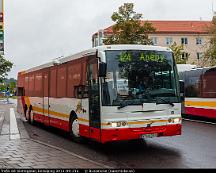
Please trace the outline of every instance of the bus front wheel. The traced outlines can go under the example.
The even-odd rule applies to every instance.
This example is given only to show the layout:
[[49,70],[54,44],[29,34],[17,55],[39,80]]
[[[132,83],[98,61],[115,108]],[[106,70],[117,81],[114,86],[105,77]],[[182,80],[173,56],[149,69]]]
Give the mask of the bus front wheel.
[[80,136],[79,129],[79,125],[78,118],[76,116],[72,116],[71,120],[70,121],[70,135],[72,139],[76,142],[77,142],[81,143],[83,140],[84,139]]

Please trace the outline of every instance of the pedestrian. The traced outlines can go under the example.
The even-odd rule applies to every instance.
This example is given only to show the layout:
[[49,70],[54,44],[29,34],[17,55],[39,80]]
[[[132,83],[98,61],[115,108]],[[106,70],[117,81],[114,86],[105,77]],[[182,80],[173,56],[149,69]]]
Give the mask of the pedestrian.
[[6,93],[7,103],[9,103],[9,98],[10,94],[9,87],[7,86],[6,91],[5,95]]

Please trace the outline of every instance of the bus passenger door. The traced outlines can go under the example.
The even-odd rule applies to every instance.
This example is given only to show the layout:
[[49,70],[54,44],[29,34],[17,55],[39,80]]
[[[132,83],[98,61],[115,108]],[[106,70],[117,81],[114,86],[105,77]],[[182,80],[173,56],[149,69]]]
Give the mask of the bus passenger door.
[[43,88],[44,93],[43,94],[43,107],[44,123],[45,125],[49,126],[50,122],[49,117],[49,70],[45,70],[43,74],[43,79],[44,83]]
[[91,56],[93,57],[89,57],[89,61],[87,67],[88,80],[89,98],[89,127],[90,125],[89,134],[90,138],[91,138],[97,141],[100,141],[101,137],[101,133],[100,112],[100,105],[99,88],[98,69],[98,62],[95,56]]

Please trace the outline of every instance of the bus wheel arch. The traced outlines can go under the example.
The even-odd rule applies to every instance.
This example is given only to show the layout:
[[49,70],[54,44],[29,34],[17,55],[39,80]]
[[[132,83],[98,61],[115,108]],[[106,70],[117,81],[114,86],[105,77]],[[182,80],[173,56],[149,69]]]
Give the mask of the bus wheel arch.
[[78,143],[82,142],[82,138],[79,133],[79,124],[77,114],[76,115],[75,111],[71,111],[70,115],[69,126],[69,130],[71,138],[76,142],[80,142]]

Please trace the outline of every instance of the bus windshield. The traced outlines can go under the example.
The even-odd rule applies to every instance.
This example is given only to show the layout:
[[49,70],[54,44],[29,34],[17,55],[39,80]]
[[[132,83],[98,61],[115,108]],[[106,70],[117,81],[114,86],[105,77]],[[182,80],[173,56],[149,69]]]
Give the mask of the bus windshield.
[[152,102],[157,103],[169,103],[180,102],[179,97],[178,87],[177,80],[177,72],[175,64],[173,60],[173,56],[172,52],[161,51],[145,50],[125,50],[121,51],[112,50],[106,51],[107,73],[106,77],[102,79],[102,104],[105,106],[118,106],[123,103],[127,105],[139,105],[143,103],[148,103]]

